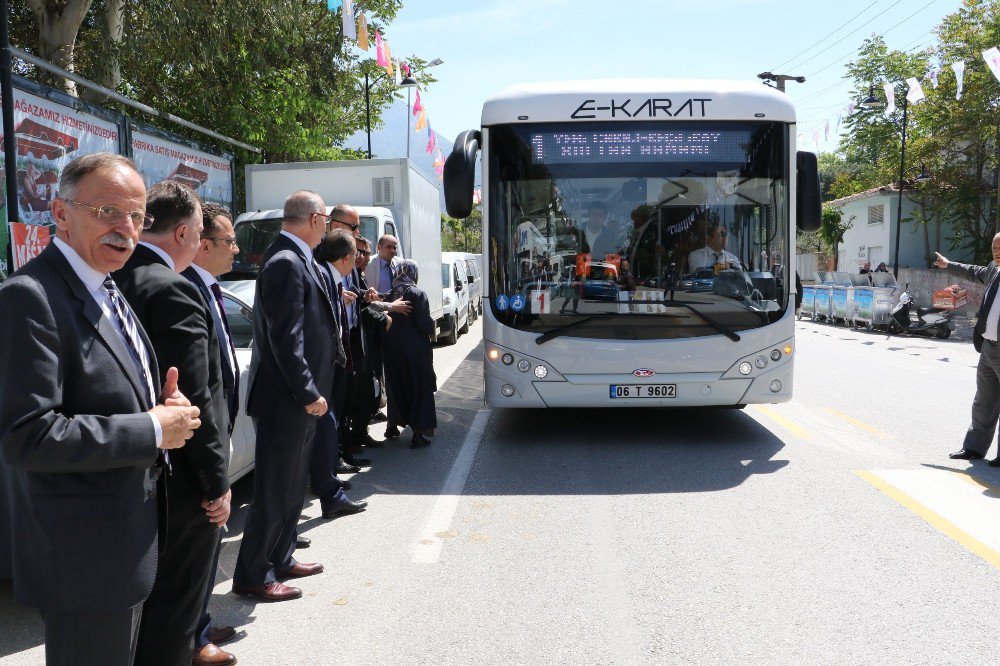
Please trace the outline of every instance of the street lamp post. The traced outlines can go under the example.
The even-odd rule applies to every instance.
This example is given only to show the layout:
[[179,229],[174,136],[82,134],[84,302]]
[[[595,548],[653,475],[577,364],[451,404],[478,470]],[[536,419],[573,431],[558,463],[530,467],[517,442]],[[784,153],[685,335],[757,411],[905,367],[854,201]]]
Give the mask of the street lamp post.
[[[413,80],[413,85],[407,85],[407,107],[406,111],[407,117],[407,127],[406,156],[409,160],[410,154],[410,119],[412,114],[411,111],[411,88],[416,87],[416,80]],[[439,58],[435,58],[425,65],[425,69],[443,64],[443,60]],[[405,85],[406,79],[404,81],[401,85]]]
[[[898,280],[900,238],[901,234],[902,203],[905,172],[905,162],[907,131],[908,100],[905,91],[902,97],[901,146],[900,163],[898,184],[897,213],[895,235],[894,261],[893,276]],[[871,86],[868,97],[860,103],[867,108],[878,108],[882,106],[881,101],[874,95],[874,86]],[[922,168],[921,177],[925,174]]]

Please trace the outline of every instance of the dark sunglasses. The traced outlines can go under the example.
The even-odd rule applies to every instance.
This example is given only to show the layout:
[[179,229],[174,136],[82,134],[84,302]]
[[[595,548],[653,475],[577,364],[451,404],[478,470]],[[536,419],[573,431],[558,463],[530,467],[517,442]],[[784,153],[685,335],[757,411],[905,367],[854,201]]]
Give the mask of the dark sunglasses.
[[361,225],[356,223],[354,224],[350,223],[339,220],[333,218],[329,218],[329,222],[332,224],[339,224],[345,226],[349,228],[353,231],[357,231],[360,226]]

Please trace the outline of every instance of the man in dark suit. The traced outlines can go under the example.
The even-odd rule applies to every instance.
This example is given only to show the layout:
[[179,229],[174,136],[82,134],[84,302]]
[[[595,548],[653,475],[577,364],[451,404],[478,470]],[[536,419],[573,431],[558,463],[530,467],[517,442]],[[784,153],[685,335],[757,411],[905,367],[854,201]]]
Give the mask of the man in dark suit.
[[177,366],[180,375],[179,388],[201,411],[201,427],[172,461],[172,472],[160,478],[161,503],[165,503],[165,516],[161,516],[160,533],[164,538],[154,587],[144,606],[136,664],[190,664],[194,651],[194,635],[208,584],[220,529],[228,519],[230,509],[228,419],[216,330],[209,306],[196,287],[178,273],[188,268],[199,248],[203,223],[199,197],[190,189],[171,180],[155,184],[147,195],[146,210],[155,220],[124,267],[112,275],[149,336],[159,366]]
[[363,501],[351,501],[345,492],[345,484],[336,477],[340,452],[347,432],[343,426],[351,379],[355,372],[355,360],[349,338],[350,326],[347,305],[356,301],[356,295],[345,288],[343,276],[353,268],[355,244],[350,233],[337,228],[326,235],[314,252],[319,271],[331,294],[336,321],[332,332],[331,347],[336,349],[337,363],[331,395],[329,412],[321,419],[317,429],[311,463],[311,484],[313,491],[320,497],[323,518],[331,519],[365,510],[367,503]]
[[281,233],[264,254],[256,286],[253,348],[248,385],[247,413],[256,420],[256,469],[254,479],[254,499],[246,524],[233,579],[233,593],[268,601],[282,601],[301,597],[301,590],[276,580],[322,573],[321,564],[298,563],[293,557],[298,519],[303,504],[312,443],[318,419],[327,412],[336,356],[330,343],[335,317],[331,299],[311,253],[326,231],[328,220],[322,198],[313,192],[297,191],[286,199]]
[[176,388],[177,369],[170,367],[161,393],[157,367],[151,344],[109,274],[126,263],[146,222],[146,187],[131,160],[109,153],[96,153],[73,160],[62,172],[58,197],[51,206],[58,233],[49,246],[0,287],[0,309],[8,320],[0,329],[0,449],[11,472],[14,525],[14,589],[17,602],[40,609],[45,625],[47,664],[131,666],[144,602],[152,587],[157,565],[157,477],[167,450],[180,448],[199,426],[198,412]]
[[[962,449],[950,454],[949,458],[969,460],[984,458],[997,432],[998,421],[1000,417],[1000,344],[998,340],[998,327],[1000,323],[1000,299],[996,296],[1000,287],[1000,232],[993,237],[992,248],[993,261],[985,266],[981,266],[951,262],[938,252],[934,265],[955,274],[987,285],[983,301],[979,309],[973,333],[973,345],[980,354],[976,377],[976,393],[972,407],[972,420],[965,437]],[[1000,467],[1000,454],[988,464],[993,467]]]
[[366,267],[365,276],[367,283],[379,293],[381,297],[388,298],[391,289],[394,270],[400,261],[396,258],[398,247],[398,241],[393,235],[385,234],[378,239],[376,249],[378,257]]
[[[219,204],[207,203],[202,206],[203,227],[199,247],[191,266],[181,272],[201,293],[210,310],[218,341],[217,350],[221,363],[223,391],[227,408],[226,433],[224,440],[228,444],[238,414],[239,396],[239,367],[226,317],[222,293],[217,281],[219,275],[229,272],[239,251],[230,212]],[[213,626],[208,606],[214,586],[221,546],[221,533],[216,541],[215,551],[201,613],[195,633],[195,654],[192,662],[193,666],[226,666],[236,663],[236,656],[222,649],[218,645],[235,637],[237,631],[231,626]]]

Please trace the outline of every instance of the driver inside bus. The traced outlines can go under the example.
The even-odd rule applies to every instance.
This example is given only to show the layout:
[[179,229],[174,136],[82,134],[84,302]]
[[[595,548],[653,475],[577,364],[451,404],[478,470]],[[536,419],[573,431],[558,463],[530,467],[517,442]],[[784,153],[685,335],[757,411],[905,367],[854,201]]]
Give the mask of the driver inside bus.
[[738,257],[725,249],[728,237],[728,231],[718,222],[712,222],[707,230],[706,246],[694,250],[688,254],[688,270],[692,272],[705,268],[712,268],[716,273],[729,268],[741,270],[741,263]]

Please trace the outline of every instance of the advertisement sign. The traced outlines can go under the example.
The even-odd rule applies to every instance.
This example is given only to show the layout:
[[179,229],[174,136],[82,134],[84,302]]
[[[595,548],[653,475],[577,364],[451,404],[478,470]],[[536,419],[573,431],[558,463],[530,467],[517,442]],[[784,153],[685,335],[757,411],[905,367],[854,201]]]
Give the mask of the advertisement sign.
[[50,232],[49,227],[42,225],[35,225],[16,222],[10,224],[13,256],[15,266],[20,267],[39,254],[48,245],[50,238]]
[[231,209],[233,200],[231,164],[228,159],[207,153],[136,130],[132,134],[132,144],[133,158],[148,187],[163,180],[173,180],[188,186],[197,192],[203,201],[221,204]]
[[[119,139],[118,126],[90,114],[72,109],[20,90],[15,89],[14,122],[17,154],[18,220],[23,225],[45,227],[45,231],[20,229],[12,227],[10,239],[14,261],[11,271],[21,267],[23,259],[30,258],[40,242],[44,248],[55,229],[49,206],[57,191],[59,178],[65,165],[78,156],[101,151],[118,153]],[[6,246],[0,248],[0,267],[6,271]],[[6,205],[2,212],[6,220]]]
[[874,306],[874,292],[869,289],[856,289],[854,293],[854,299],[856,310],[856,318],[869,321],[873,320]]

